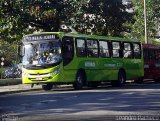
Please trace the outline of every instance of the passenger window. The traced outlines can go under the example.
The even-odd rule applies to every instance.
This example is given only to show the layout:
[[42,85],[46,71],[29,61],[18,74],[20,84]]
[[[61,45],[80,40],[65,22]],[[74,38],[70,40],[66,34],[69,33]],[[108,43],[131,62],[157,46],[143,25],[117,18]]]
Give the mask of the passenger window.
[[109,50],[108,42],[104,41],[99,41],[100,55],[100,57],[104,57],[105,58],[106,57],[110,57]]
[[76,43],[77,51],[77,56],[81,57],[85,57],[86,55],[86,51],[85,44],[86,46],[85,41],[84,39],[76,39]]
[[120,57],[120,43],[118,42],[112,42],[112,57]]
[[123,57],[126,58],[132,58],[133,56],[131,45],[130,43],[124,43]]
[[87,40],[87,55],[90,57],[98,57],[98,41],[94,40]]
[[134,56],[136,58],[141,58],[141,51],[140,44],[136,43],[133,44]]

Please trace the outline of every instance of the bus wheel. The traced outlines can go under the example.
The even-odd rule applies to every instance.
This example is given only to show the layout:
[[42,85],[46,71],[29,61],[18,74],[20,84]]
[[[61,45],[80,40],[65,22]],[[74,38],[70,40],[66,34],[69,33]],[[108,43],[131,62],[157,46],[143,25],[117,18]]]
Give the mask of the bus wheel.
[[44,84],[46,85],[42,85],[42,89],[47,91],[52,89],[53,85],[51,84]]
[[85,79],[84,74],[82,72],[78,72],[76,76],[76,80],[73,85],[74,89],[77,90],[78,90],[82,89]]
[[116,87],[114,86],[119,87],[120,87],[124,85],[126,81],[126,76],[124,71],[122,70],[120,70],[118,74],[118,80],[117,81],[113,81],[111,82],[112,86]]

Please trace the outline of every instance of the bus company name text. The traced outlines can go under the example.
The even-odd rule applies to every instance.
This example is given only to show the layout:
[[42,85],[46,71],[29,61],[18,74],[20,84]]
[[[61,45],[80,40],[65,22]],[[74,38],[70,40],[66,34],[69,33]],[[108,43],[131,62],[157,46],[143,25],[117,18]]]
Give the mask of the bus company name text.
[[24,39],[27,41],[40,40],[47,40],[52,39],[56,39],[56,36],[54,35],[37,35],[33,36],[29,36]]

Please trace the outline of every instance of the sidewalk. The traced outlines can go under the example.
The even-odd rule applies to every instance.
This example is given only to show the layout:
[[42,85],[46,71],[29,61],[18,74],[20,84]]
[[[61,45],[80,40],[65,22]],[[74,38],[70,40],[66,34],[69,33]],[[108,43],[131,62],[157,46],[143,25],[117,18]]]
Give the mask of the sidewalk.
[[41,85],[36,85],[32,88],[31,89],[31,85],[20,84],[18,85],[14,85],[4,86],[0,86],[0,95],[8,94],[22,92],[33,91],[36,90],[34,91],[38,90],[41,90],[42,89]]

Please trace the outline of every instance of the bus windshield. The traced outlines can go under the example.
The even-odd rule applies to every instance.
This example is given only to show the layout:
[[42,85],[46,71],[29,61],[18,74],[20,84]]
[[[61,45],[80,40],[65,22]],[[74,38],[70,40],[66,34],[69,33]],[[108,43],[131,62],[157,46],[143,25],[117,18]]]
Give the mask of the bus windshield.
[[22,65],[29,65],[27,66],[32,65],[30,66],[35,65],[44,65],[53,64],[61,62],[62,59],[61,54],[60,42],[58,41],[45,41],[47,42],[41,41],[37,41],[39,42],[31,42],[24,44],[23,48],[24,54],[22,63],[24,64]]

